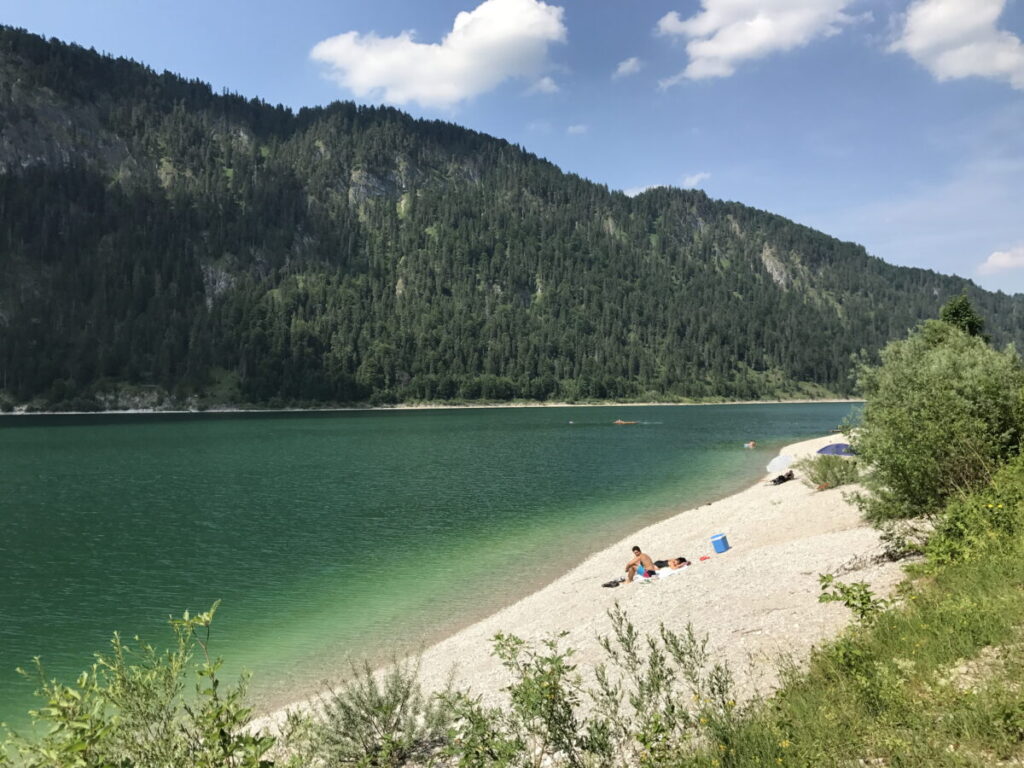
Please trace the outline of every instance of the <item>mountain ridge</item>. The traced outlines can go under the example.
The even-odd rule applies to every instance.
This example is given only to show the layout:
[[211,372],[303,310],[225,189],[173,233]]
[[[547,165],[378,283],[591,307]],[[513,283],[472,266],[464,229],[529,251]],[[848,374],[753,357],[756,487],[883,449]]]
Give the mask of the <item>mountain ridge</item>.
[[0,383],[10,400],[70,404],[122,386],[154,386],[180,399],[197,395],[213,402],[318,403],[469,399],[744,398],[851,393],[851,355],[873,353],[964,290],[986,318],[995,342],[1024,341],[1024,297],[983,291],[968,280],[884,263],[858,246],[739,203],[710,200],[703,192],[656,187],[633,198],[560,169],[514,144],[441,121],[419,120],[395,109],[342,102],[296,111],[214,91],[205,84],[3,26],[0,30],[0,197],[4,223],[0,245]]

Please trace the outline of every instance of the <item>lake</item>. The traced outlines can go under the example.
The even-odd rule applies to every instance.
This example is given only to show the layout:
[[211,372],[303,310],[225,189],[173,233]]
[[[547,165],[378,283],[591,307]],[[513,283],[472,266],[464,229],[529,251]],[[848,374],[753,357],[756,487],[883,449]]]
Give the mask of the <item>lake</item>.
[[[229,677],[243,668],[253,671],[253,698],[263,709],[309,692],[357,658],[381,658],[428,643],[523,596],[603,546],[669,514],[742,489],[764,475],[764,466],[785,443],[826,433],[850,414],[851,404],[571,407],[286,413],[26,416],[0,418],[0,524],[0,720],[22,725],[34,688],[13,672],[40,654],[49,674],[68,681],[105,647],[113,630],[159,642],[169,638],[166,617],[224,600],[214,626],[212,649],[226,658]],[[742,449],[753,438],[756,450]]]

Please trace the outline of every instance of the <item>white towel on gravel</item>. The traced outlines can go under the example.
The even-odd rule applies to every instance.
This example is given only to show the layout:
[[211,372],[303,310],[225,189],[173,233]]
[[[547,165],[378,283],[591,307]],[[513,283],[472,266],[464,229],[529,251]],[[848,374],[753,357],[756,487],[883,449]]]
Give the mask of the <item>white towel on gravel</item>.
[[684,566],[677,569],[673,569],[668,567],[658,570],[657,574],[658,578],[662,579],[667,578],[678,573],[681,573],[687,570],[691,566]]

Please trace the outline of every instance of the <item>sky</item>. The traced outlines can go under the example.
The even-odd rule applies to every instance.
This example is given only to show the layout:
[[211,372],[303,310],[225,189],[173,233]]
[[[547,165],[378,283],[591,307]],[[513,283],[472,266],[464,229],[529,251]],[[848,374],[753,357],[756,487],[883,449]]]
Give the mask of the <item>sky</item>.
[[863,246],[888,262],[958,274],[992,290],[1024,291],[1024,0],[288,0],[174,0],[0,0],[0,22],[210,82],[215,87],[297,108],[343,100],[396,106],[418,117],[442,119],[509,140],[573,173],[631,194],[659,185],[704,189],[709,196],[762,208]]

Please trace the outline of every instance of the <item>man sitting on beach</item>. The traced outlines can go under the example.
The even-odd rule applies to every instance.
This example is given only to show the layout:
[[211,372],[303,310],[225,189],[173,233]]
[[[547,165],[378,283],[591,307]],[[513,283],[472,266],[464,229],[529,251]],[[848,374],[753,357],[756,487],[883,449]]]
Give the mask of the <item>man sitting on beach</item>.
[[631,548],[635,557],[628,562],[625,568],[627,575],[627,583],[632,582],[636,575],[642,576],[656,573],[657,569],[649,556],[641,551],[640,546],[635,546]]

